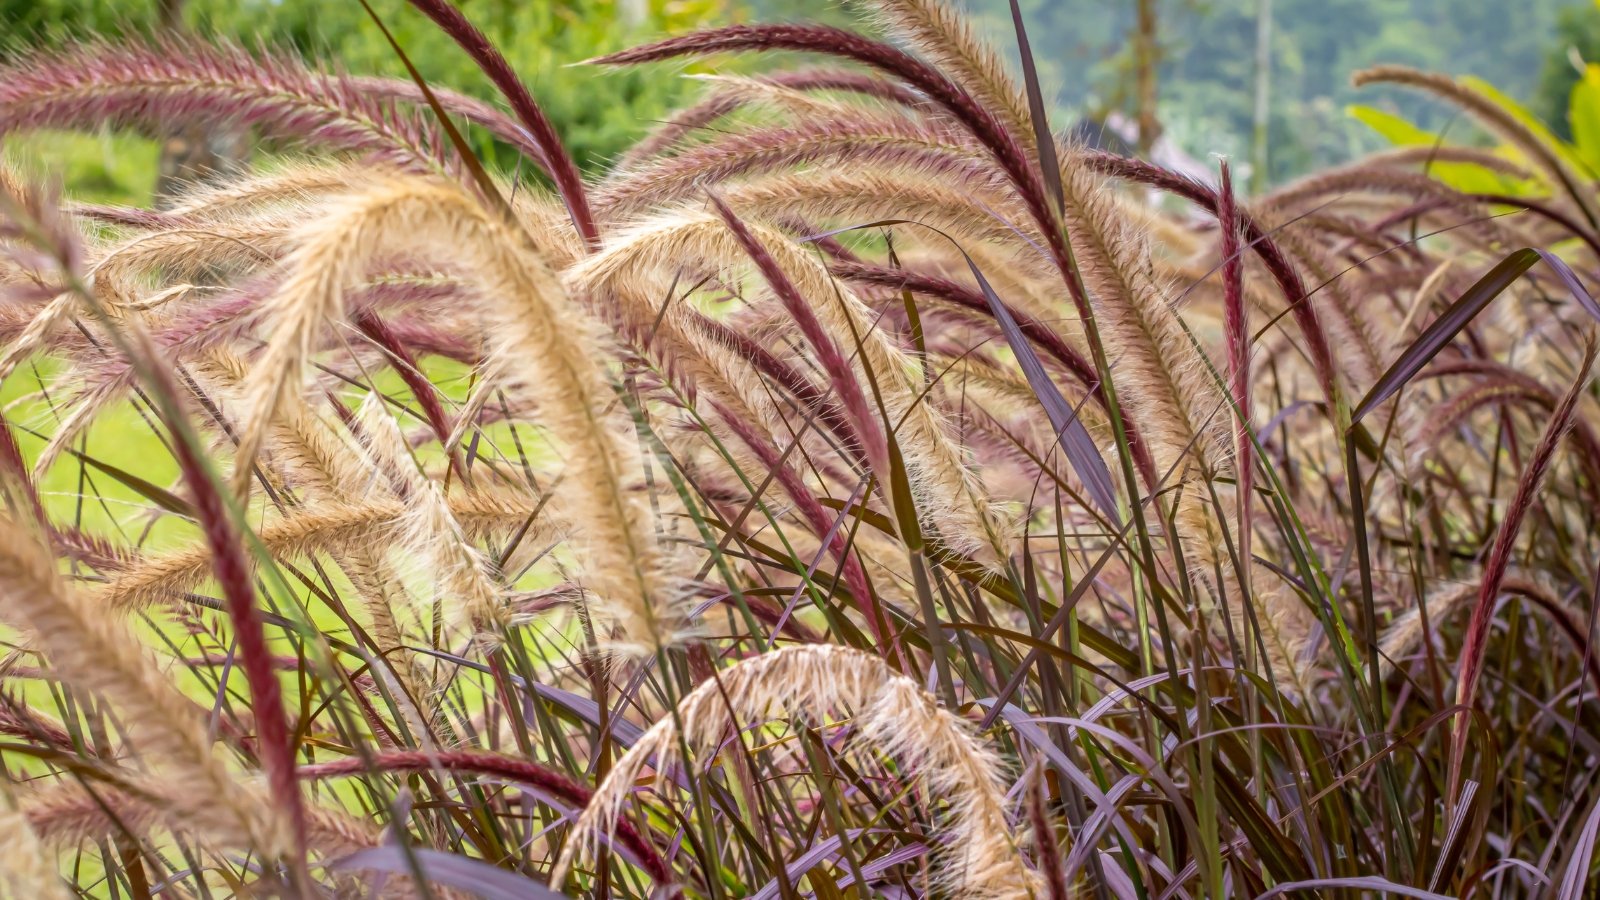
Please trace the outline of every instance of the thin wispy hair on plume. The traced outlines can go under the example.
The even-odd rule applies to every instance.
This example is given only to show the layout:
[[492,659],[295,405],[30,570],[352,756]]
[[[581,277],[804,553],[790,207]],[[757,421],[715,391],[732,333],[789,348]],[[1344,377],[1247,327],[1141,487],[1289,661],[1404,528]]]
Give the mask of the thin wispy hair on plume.
[[122,708],[131,738],[149,765],[166,770],[166,777],[180,776],[200,791],[171,798],[163,814],[205,823],[223,842],[276,855],[289,851],[292,839],[278,807],[254,796],[259,789],[239,783],[215,754],[192,705],[168,682],[120,616],[105,614],[80,593],[62,584],[49,551],[25,528],[9,520],[0,520],[5,549],[0,555],[0,590],[4,590],[8,623],[22,627],[66,682],[109,699]]
[[[574,305],[525,232],[497,220],[463,192],[439,182],[397,178],[332,203],[323,216],[299,233],[296,249],[285,262],[289,274],[269,305],[271,342],[256,367],[262,376],[253,382],[237,459],[252,460],[286,395],[297,390],[316,336],[331,317],[344,316],[345,293],[365,264],[382,253],[423,252],[438,234],[454,235],[452,250],[489,301],[480,315],[496,324],[488,349],[491,359],[514,353],[519,368],[502,370],[508,374],[532,371],[510,387],[531,391],[552,428],[570,443],[569,467],[561,483],[571,505],[595,512],[575,529],[589,562],[584,571],[600,615],[623,632],[618,646],[670,645],[682,623],[672,610],[677,598],[664,576],[647,505],[639,495],[642,472],[636,443],[623,435],[611,390],[585,332],[593,328]],[[241,485],[249,469],[236,462],[235,482]]]
[[580,852],[590,852],[599,833],[612,831],[634,780],[648,762],[659,770],[675,762],[681,745],[693,753],[715,747],[729,728],[742,732],[776,716],[805,717],[820,727],[825,710],[849,711],[856,740],[898,761],[919,779],[932,796],[945,798],[948,806],[939,880],[953,893],[968,897],[1021,898],[1032,896],[1036,880],[1011,841],[998,761],[961,721],[905,677],[894,674],[877,655],[824,645],[790,648],[760,655],[728,668],[681,701],[673,717],[664,718],[634,744],[591,799],[552,879],[558,881]]
[[88,43],[62,51],[25,55],[6,64],[0,98],[0,133],[49,128],[99,127],[108,124],[157,128],[194,121],[227,121],[260,128],[277,137],[335,149],[366,152],[404,164],[433,168],[442,165],[443,145],[420,116],[400,114],[383,92],[367,92],[361,84],[306,70],[296,59],[249,53],[231,46],[168,38],[161,44]]
[[892,34],[897,35],[968,91],[981,103],[997,112],[1011,132],[1029,141],[1033,116],[1025,98],[991,47],[978,39],[969,25],[953,7],[939,0],[873,0],[874,14]]
[[830,92],[852,94],[885,102],[914,107],[921,103],[921,98],[890,81],[846,69],[819,68],[766,74],[754,79],[741,79],[731,82],[723,78],[707,79],[710,89],[702,100],[678,112],[648,135],[629,148],[616,162],[615,169],[624,174],[650,159],[664,154],[717,121],[734,113],[751,101],[753,94],[744,86],[751,82],[784,92]]
[[381,395],[374,393],[364,402],[356,418],[365,447],[378,467],[392,478],[396,492],[409,508],[399,529],[399,547],[419,557],[436,578],[441,596],[452,605],[451,617],[474,631],[495,631],[506,624],[501,596],[502,592],[481,551],[472,545],[439,485],[421,475],[405,439]]

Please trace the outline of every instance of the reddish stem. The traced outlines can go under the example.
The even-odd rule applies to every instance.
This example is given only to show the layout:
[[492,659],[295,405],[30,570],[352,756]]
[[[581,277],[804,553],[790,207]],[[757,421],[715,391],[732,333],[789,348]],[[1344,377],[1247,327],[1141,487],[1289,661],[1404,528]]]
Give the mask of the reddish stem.
[[[310,780],[365,774],[372,772],[423,772],[440,770],[454,774],[469,773],[494,776],[528,785],[578,809],[586,807],[594,793],[592,789],[562,773],[525,760],[480,751],[446,750],[431,752],[416,750],[394,750],[379,753],[369,759],[354,757],[303,766],[299,773],[300,778]],[[620,819],[616,824],[616,836],[638,859],[641,866],[659,885],[672,884],[672,873],[655,848],[625,819]]]
[[501,93],[544,156],[542,163],[561,195],[576,229],[591,249],[599,246],[599,233],[591,211],[582,177],[551,122],[512,69],[509,63],[486,36],[449,0],[409,0],[413,6],[432,20],[469,55]]

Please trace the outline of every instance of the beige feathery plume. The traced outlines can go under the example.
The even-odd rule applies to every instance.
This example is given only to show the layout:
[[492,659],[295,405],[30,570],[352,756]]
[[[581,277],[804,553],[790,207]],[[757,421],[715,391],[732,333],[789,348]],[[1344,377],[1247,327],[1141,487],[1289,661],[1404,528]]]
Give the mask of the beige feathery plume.
[[491,635],[508,624],[502,601],[503,590],[491,573],[489,562],[481,551],[471,543],[461,523],[457,521],[440,485],[422,474],[397,423],[378,392],[372,392],[357,412],[367,449],[382,470],[394,481],[409,509],[398,535],[400,547],[422,561],[447,602],[452,626],[464,625],[476,632]]
[[[363,494],[371,479],[371,473],[361,465],[359,453],[333,429],[321,420],[303,397],[293,395],[287,398],[270,431],[270,450],[278,476],[288,485],[305,493],[306,498],[318,502],[335,501],[338,497]],[[195,364],[192,372],[196,378],[212,386],[229,407],[246,389],[250,372],[249,364],[235,352],[226,348],[215,348],[207,351]]]
[[1527,180],[1535,177],[1526,167],[1489,149],[1431,143],[1391,148],[1370,154],[1351,166],[1381,166],[1407,168],[1418,167],[1429,170],[1438,165],[1462,164],[1475,166],[1519,180]]
[[693,146],[678,154],[644,163],[603,185],[596,193],[595,208],[610,220],[623,218],[702,195],[710,184],[733,180],[750,180],[775,171],[791,171],[801,166],[814,172],[870,166],[893,169],[900,179],[908,181],[959,172],[985,173],[987,160],[981,152],[957,138],[937,132],[921,122],[891,113],[857,109],[849,112],[808,116],[796,124],[731,134],[719,140]]
[[426,724],[430,715],[423,710],[430,706],[434,682],[416,653],[409,651],[396,612],[408,599],[399,577],[381,549],[366,543],[358,543],[333,557],[349,579],[368,618],[371,639],[382,662],[374,669],[386,677],[393,676],[389,686],[419,741],[428,742]]
[[[1351,164],[1318,171],[1279,187],[1257,199],[1253,205],[1262,210],[1283,208],[1290,212],[1300,212],[1314,205],[1313,201],[1329,195],[1384,192],[1412,198],[1432,198],[1460,205],[1470,205],[1471,201],[1460,192],[1422,173],[1402,170],[1406,163],[1429,163],[1428,157],[1415,151],[1430,151],[1437,148],[1430,146],[1399,148],[1399,152],[1368,157]],[[1518,167],[1483,151],[1472,151],[1471,158],[1481,165],[1484,157],[1499,161],[1512,172],[1521,171]],[[1446,161],[1457,154],[1446,154],[1440,161]]]
[[[1226,608],[1238,635],[1251,635],[1247,603],[1254,605],[1270,663],[1286,690],[1303,693],[1306,688],[1301,652],[1307,628],[1305,610],[1295,597],[1278,590],[1248,594],[1241,585],[1227,543],[1237,532],[1231,483],[1223,480],[1233,462],[1222,426],[1229,419],[1216,383],[1206,374],[1204,358],[1185,331],[1155,277],[1148,244],[1116,215],[1103,182],[1068,154],[1063,157],[1064,219],[1091,301],[1101,337],[1106,343],[1119,402],[1136,419],[1159,473],[1191,478],[1179,496],[1176,509],[1177,541],[1194,574],[1210,593],[1209,608]],[[1216,491],[1219,502],[1214,502],[1207,487]]]
[[[889,418],[903,451],[922,515],[935,524],[952,549],[975,555],[996,566],[1009,554],[1009,528],[1002,523],[939,413],[922,396],[920,376],[910,358],[874,327],[872,310],[836,281],[814,256],[773,228],[749,221],[748,228],[811,306],[834,340],[848,352],[860,342],[861,355],[877,380]],[[655,320],[654,305],[684,269],[713,272],[748,267],[750,258],[721,220],[708,212],[684,213],[649,220],[624,233],[568,273],[570,282],[585,292],[612,297],[625,306],[624,315],[644,328]],[[855,374],[866,384],[865,370],[858,359]]]
[[[1252,580],[1253,596],[1262,643],[1266,652],[1266,662],[1275,677],[1278,689],[1288,697],[1309,698],[1313,685],[1311,666],[1312,636],[1316,623],[1315,616],[1290,588],[1268,582],[1278,574],[1265,567],[1258,567]],[[1251,635],[1253,631],[1237,630],[1245,625],[1243,617],[1235,613],[1236,635]]]
[[[896,215],[946,231],[963,244],[991,241],[1006,244],[1040,240],[1036,227],[1025,218],[1025,213],[991,185],[952,182],[922,175],[908,178],[904,168],[863,165],[844,171],[825,170],[795,174],[787,173],[727,186],[721,193],[725,202],[743,216],[778,221],[797,215],[816,222],[859,221],[863,215]],[[1048,260],[1035,252],[1033,265],[1042,275],[1047,273]],[[906,237],[919,239],[918,229],[907,228]]]
[[1496,241],[1514,245],[1522,239],[1521,232],[1491,215],[1487,206],[1425,174],[1372,165],[1356,165],[1315,173],[1282,187],[1251,204],[1258,221],[1286,222],[1297,232],[1321,229],[1344,235],[1378,253],[1394,248],[1393,240],[1373,232],[1369,222],[1330,214],[1343,207],[1389,209],[1399,201],[1408,204],[1423,200],[1440,204],[1452,237],[1492,246]]
[[[178,804],[174,796],[194,789],[193,784],[128,777],[130,773],[118,772],[134,789],[96,783],[92,792],[81,783],[65,780],[51,787],[31,789],[20,796],[20,817],[46,847],[63,848],[127,832],[137,838],[145,838],[161,828],[216,846],[215,835],[208,834],[203,824],[193,819],[171,817],[164,811]],[[313,804],[306,807],[307,845],[325,858],[335,858],[381,844],[379,832],[341,810]]]
[[1339,277],[1342,267],[1326,260],[1320,248],[1301,231],[1293,227],[1271,229],[1274,240],[1307,274],[1308,289],[1320,289],[1318,296],[1325,299],[1319,307],[1324,322],[1346,352],[1338,354],[1335,360],[1341,372],[1356,387],[1363,388],[1374,381],[1383,368],[1382,341],[1377,337],[1372,315],[1364,315],[1358,310],[1345,282]]
[[121,306],[117,301],[130,295],[130,287],[143,276],[156,273],[169,282],[198,279],[220,267],[251,269],[270,263],[285,250],[291,231],[304,217],[274,212],[199,223],[195,226],[140,233],[109,246],[93,248],[89,261],[88,275],[100,292],[112,295],[105,302]]
[[971,278],[964,259],[930,227],[951,237],[971,256],[1007,304],[1045,323],[1065,324],[1078,318],[1060,292],[1060,276],[1038,249],[1043,239],[1014,201],[992,186],[929,176],[894,167],[858,165],[843,171],[822,170],[783,174],[722,186],[722,199],[743,218],[783,223],[797,216],[814,225],[853,224],[893,218],[915,221],[930,228],[902,227],[896,229],[897,248],[905,259],[908,246],[920,246],[928,256],[923,267],[937,265],[941,259],[947,276],[962,280]]
[[323,195],[344,191],[364,170],[341,163],[329,164],[320,162],[316,164],[289,164],[280,169],[243,178],[203,184],[183,195],[181,201],[164,212],[165,216],[179,220],[209,221],[233,219],[243,212],[254,212],[261,209],[313,201]]
[[574,527],[591,598],[590,610],[623,632],[617,646],[652,647],[674,641],[683,626],[665,574],[649,508],[634,486],[643,474],[637,447],[619,416],[609,411],[614,399],[602,368],[605,357],[593,326],[570,300],[529,235],[501,221],[456,187],[419,178],[384,178],[366,190],[328,204],[323,215],[299,231],[287,267],[289,275],[269,306],[275,329],[250,392],[235,473],[236,484],[247,484],[248,467],[287,394],[296,391],[316,334],[329,317],[341,314],[345,293],[376,253],[410,251],[425,255],[447,245],[453,261],[479,288],[495,340],[489,351],[496,366],[535,399],[549,426],[570,452],[560,490],[568,506],[588,513]]
[[[339,496],[359,496],[371,489],[371,472],[362,463],[360,452],[324,423],[300,396],[290,395],[272,428],[270,449],[275,475],[303,494],[301,499],[318,506],[338,503]],[[414,655],[404,649],[405,643],[395,609],[404,599],[404,590],[380,543],[353,541],[325,549],[350,580],[368,619],[370,634],[381,662],[374,670],[394,677],[390,684],[408,715],[412,717],[413,733],[424,735],[424,717],[409,700],[413,698],[419,702],[429,694],[425,673],[415,663]],[[238,396],[248,375],[248,364],[231,351],[219,348],[208,352],[194,368],[197,379],[213,383],[217,391],[230,401]]]
[[1007,815],[1000,761],[958,716],[941,707],[911,680],[893,672],[879,656],[831,645],[804,645],[757,655],[719,672],[681,700],[675,715],[663,717],[617,762],[580,817],[552,874],[551,883],[560,883],[579,854],[592,851],[601,833],[614,827],[646,764],[660,770],[679,761],[680,741],[692,754],[718,748],[730,726],[744,728],[782,716],[806,716],[817,725],[827,709],[850,714],[856,742],[897,760],[904,771],[915,772],[931,798],[945,801],[946,850],[939,856],[939,879],[948,896],[1002,900],[1029,898],[1037,888],[1035,875],[1022,863]]
[[1474,581],[1452,586],[1424,599],[1423,603],[1405,611],[1392,622],[1379,639],[1380,670],[1385,679],[1392,673],[1396,666],[1420,644],[1424,633],[1424,604],[1426,608],[1426,621],[1436,628],[1473,599],[1479,591],[1479,584]]
[[706,84],[718,95],[737,108],[767,110],[792,120],[834,115],[853,110],[861,112],[861,105],[842,102],[814,91],[798,90],[761,78],[713,73],[692,73],[683,77]]
[[[791,460],[811,459],[807,473],[821,478],[829,472],[829,461],[834,452],[816,428],[801,431],[795,422],[787,420],[772,390],[756,367],[708,330],[708,321],[676,302],[661,317],[650,339],[651,350],[665,361],[668,373],[685,399],[691,398],[702,413],[694,438],[686,432],[679,441],[669,429],[665,436],[676,454],[686,461],[708,451],[719,469],[730,463],[722,454],[730,455],[733,472],[762,472],[768,467],[753,456],[745,436],[733,432],[724,421],[724,414],[742,422],[752,435],[778,447],[786,447],[798,438],[800,445],[791,454]],[[714,452],[697,433],[701,426],[716,433],[722,446]],[[855,482],[840,480],[847,495]],[[773,482],[771,489],[778,492],[780,486]]]
[[[81,306],[79,297],[75,292],[67,291],[48,301],[40,311],[32,317],[19,335],[0,355],[0,382],[4,382],[23,361],[46,345],[56,330],[68,321]],[[28,197],[27,181],[19,176],[9,165],[0,162],[0,195],[10,198]],[[39,279],[36,273],[16,267],[9,254],[0,254],[0,283],[25,282],[37,286]]]
[[[1379,638],[1380,671],[1386,679],[1419,648],[1424,637],[1422,604],[1418,604],[1398,615]],[[1472,602],[1479,593],[1480,584],[1476,580],[1444,588],[1425,599],[1427,622],[1434,631],[1443,627]],[[1568,608],[1548,588],[1531,579],[1512,576],[1505,579],[1501,587],[1502,595],[1515,595],[1537,600],[1541,606],[1553,613]],[[1579,622],[1578,629],[1581,634],[1583,626]]]
[[671,340],[674,360],[691,378],[687,381],[697,395],[710,395],[746,421],[757,426],[768,436],[787,433],[788,426],[756,368],[708,332],[702,321],[683,313],[680,307],[678,316],[669,312],[670,332],[658,331],[655,340]]
[[[340,471],[351,472],[351,454],[328,429],[319,425],[304,403],[286,404],[282,421],[273,426],[274,452],[291,456],[276,462],[292,485],[304,487],[308,480],[318,482],[318,488],[331,488],[333,476]],[[132,387],[131,371],[121,377],[90,384],[77,398],[65,417],[53,427],[49,441],[36,458],[33,469],[35,478],[43,478],[100,414],[126,398]],[[231,396],[237,394],[247,378],[248,368],[234,352],[223,347],[210,347],[194,364],[190,373],[216,385]],[[141,302],[124,307],[127,311],[142,312],[147,303]],[[134,295],[130,292],[123,295],[125,299]]]
[[1110,360],[1119,402],[1132,413],[1149,445],[1159,473],[1166,473],[1184,456],[1191,456],[1207,476],[1226,470],[1227,441],[1220,436],[1220,396],[1205,371],[1203,361],[1168,302],[1164,286],[1156,282],[1148,244],[1116,215],[1116,208],[1103,180],[1087,171],[1070,154],[1062,160],[1066,225]]
[[263,309],[272,330],[266,352],[258,364],[244,403],[244,428],[235,462],[234,488],[241,493],[248,487],[252,465],[267,433],[289,394],[297,393],[317,335],[329,318],[341,313],[345,293],[362,273],[368,261],[392,243],[404,247],[426,231],[416,227],[420,216],[403,192],[396,192],[380,207],[366,195],[354,195],[331,202],[323,215],[313,217],[293,235],[294,250],[285,262],[288,276]]
[[[323,552],[338,554],[358,546],[383,546],[397,539],[411,507],[397,500],[386,499],[351,505],[327,503],[271,521],[255,531],[258,539],[267,552],[276,559],[288,559]],[[165,554],[141,560],[116,574],[112,580],[87,590],[95,605],[105,609],[129,609],[168,601],[210,577],[210,550],[203,541]],[[502,534],[521,528],[538,508],[536,499],[520,493],[482,491],[450,498],[451,513],[470,537]],[[530,541],[554,528],[547,510],[533,522]]]
[[1031,113],[1027,102],[991,46],[977,37],[960,14],[949,5],[939,0],[872,0],[876,15],[890,32],[904,40],[975,98],[979,104],[995,112],[1018,140],[1030,148],[1034,143]]
[[70,895],[61,880],[54,853],[48,852],[17,802],[8,782],[0,776],[0,834],[7,836],[0,846],[0,900],[66,900]]
[[22,332],[0,355],[0,382],[6,380],[24,360],[45,347],[52,334],[72,317],[80,309],[80,298],[74,293],[68,292],[57,296],[48,302],[41,311],[32,318]]
[[163,814],[212,833],[221,844],[255,849],[270,858],[282,855],[293,843],[279,805],[268,802],[257,788],[238,782],[216,756],[192,705],[156,667],[122,617],[62,584],[51,556],[31,534],[13,522],[0,519],[0,606],[9,622],[27,629],[63,681],[111,700],[121,710],[121,719],[146,765],[184,783],[186,790],[172,794],[163,807]]

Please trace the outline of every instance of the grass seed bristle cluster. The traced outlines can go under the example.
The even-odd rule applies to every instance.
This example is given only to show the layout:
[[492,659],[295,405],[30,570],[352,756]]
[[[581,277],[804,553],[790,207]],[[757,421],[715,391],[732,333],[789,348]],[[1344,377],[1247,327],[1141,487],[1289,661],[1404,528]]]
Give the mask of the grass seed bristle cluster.
[[52,669],[64,682],[114,702],[122,712],[137,753],[165,778],[180,779],[188,784],[183,792],[163,792],[163,814],[174,820],[191,820],[212,832],[223,845],[248,845],[271,857],[281,855],[290,848],[286,824],[275,816],[276,809],[254,795],[260,790],[241,784],[214,752],[202,729],[201,709],[180,694],[149,657],[120,616],[96,609],[88,599],[60,582],[54,560],[38,540],[17,524],[6,522],[2,533],[7,549],[0,564],[0,589],[5,593],[8,624],[25,629],[22,633],[52,663]]
[[620,758],[604,786],[592,799],[551,879],[559,881],[580,849],[593,842],[593,833],[610,829],[620,813],[631,786],[647,763],[659,772],[674,764],[680,752],[703,753],[720,745],[726,731],[757,730],[774,715],[806,719],[812,729],[826,724],[820,717],[828,709],[845,711],[853,739],[897,759],[899,764],[917,773],[930,799],[948,804],[945,857],[936,878],[952,895],[987,898],[1024,898],[1038,886],[1013,841],[1007,815],[1000,761],[973,736],[962,721],[873,654],[824,644],[779,649],[726,668],[681,700],[673,715],[661,719]]

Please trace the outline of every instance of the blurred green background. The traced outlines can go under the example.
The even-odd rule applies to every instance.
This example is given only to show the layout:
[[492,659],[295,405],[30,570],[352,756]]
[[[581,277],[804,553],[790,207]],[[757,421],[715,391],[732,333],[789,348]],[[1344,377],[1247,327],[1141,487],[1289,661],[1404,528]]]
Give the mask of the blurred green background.
[[[1080,118],[1142,121],[1193,160],[1226,153],[1245,171],[1259,162],[1258,188],[1386,145],[1384,139],[1348,115],[1350,103],[1374,104],[1460,141],[1471,134],[1444,109],[1418,96],[1350,89],[1349,72],[1381,61],[1480,77],[1528,106],[1565,136],[1567,97],[1585,61],[1600,57],[1600,11],[1593,0],[1230,0],[1022,0],[1046,86],[1059,109],[1058,129]],[[731,21],[820,19],[840,23],[858,20],[853,0],[464,0],[465,11],[501,46],[556,122],[584,168],[595,170],[696,90],[674,67],[616,72],[571,65],[596,54],[667,33]],[[405,74],[357,0],[0,0],[0,25],[11,47],[105,35],[153,34],[172,28],[293,50],[360,74]],[[106,201],[148,201],[159,151],[147,142],[112,136],[66,139],[51,136],[7,144],[11,157],[54,168],[77,196]],[[486,97],[488,85],[466,57],[402,0],[374,0],[374,5],[430,80]],[[1007,0],[966,0],[976,22],[1005,47],[1011,42]]]

